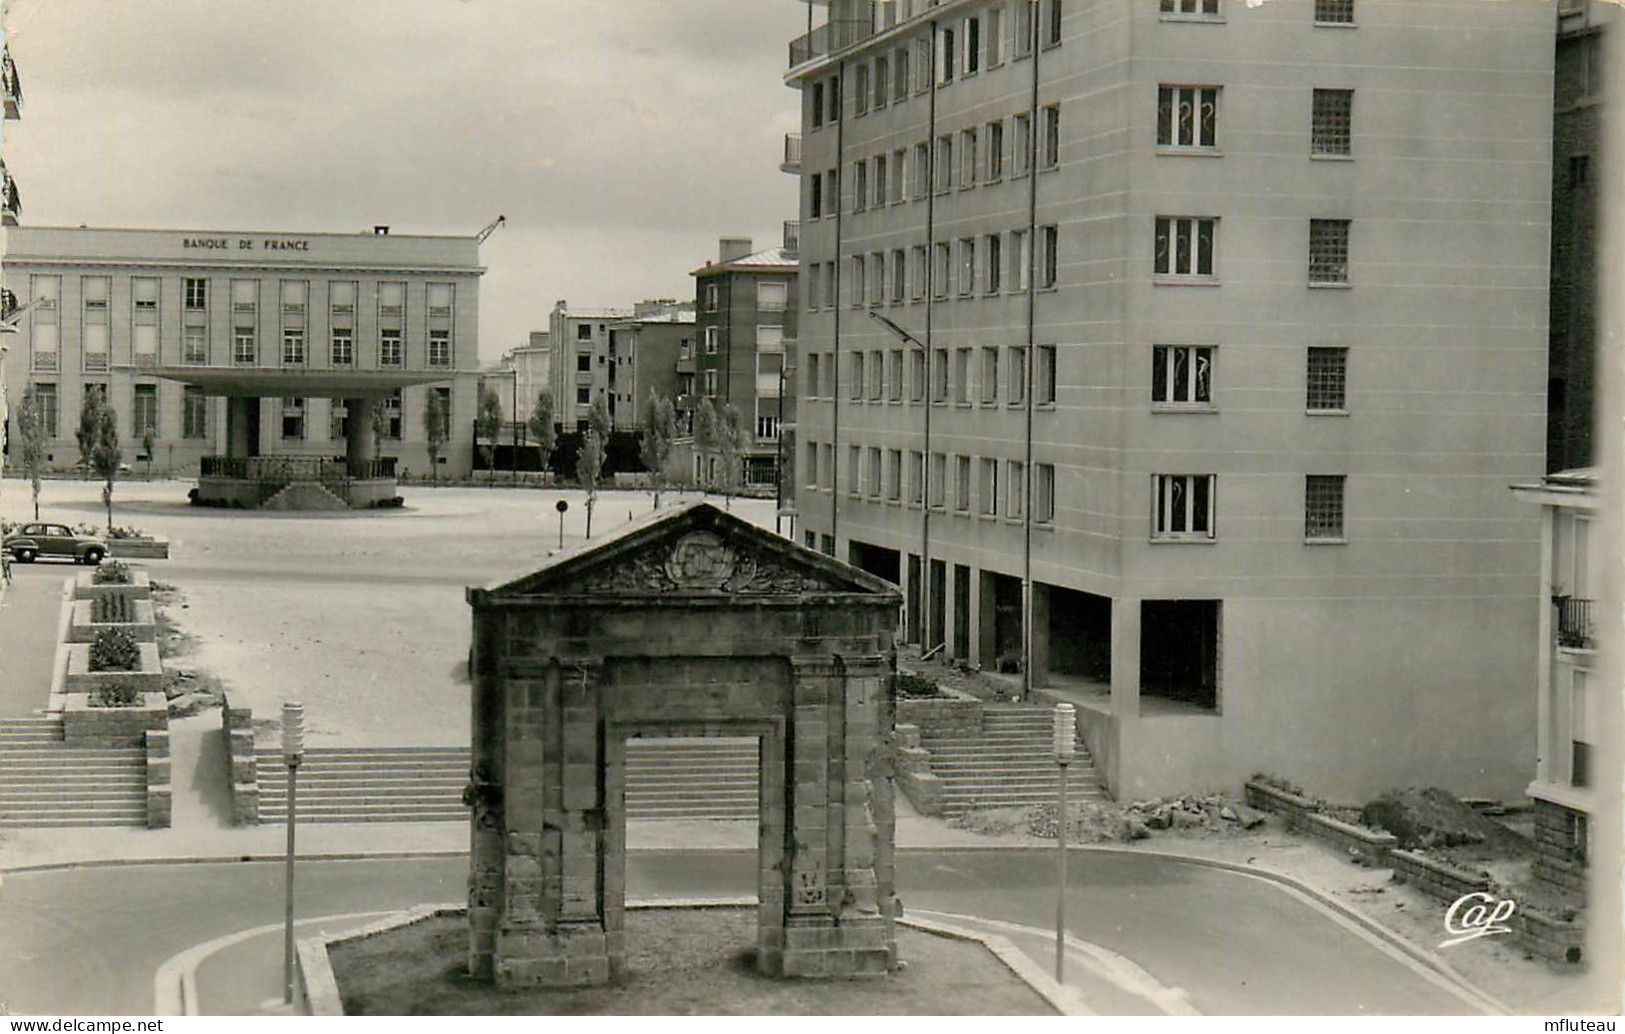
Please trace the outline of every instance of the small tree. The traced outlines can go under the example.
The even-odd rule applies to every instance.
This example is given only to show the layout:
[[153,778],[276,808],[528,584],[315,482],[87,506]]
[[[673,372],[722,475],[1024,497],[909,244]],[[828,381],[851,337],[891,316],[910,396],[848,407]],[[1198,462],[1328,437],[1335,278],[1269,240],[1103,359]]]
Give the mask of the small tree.
[[112,502],[115,481],[122,458],[117,428],[117,417],[114,409],[104,402],[97,407],[89,459],[92,468],[103,483],[102,498],[106,509],[108,532],[111,536],[113,527]]
[[706,454],[717,446],[717,440],[719,421],[717,411],[709,397],[702,397],[694,411],[692,440],[695,455],[701,458],[700,485],[703,494],[708,490],[710,481],[705,460],[709,458]]
[[449,436],[448,417],[440,392],[431,387],[426,393],[423,421],[427,449],[431,463],[431,474],[436,483],[438,479],[438,465],[441,452]]
[[480,447],[485,458],[487,469],[494,474],[494,451],[496,439],[500,433],[503,421],[503,411],[500,397],[493,389],[487,388],[481,393],[476,422],[476,433],[481,442]]
[[734,406],[728,403],[719,413],[716,432],[716,443],[721,462],[721,489],[725,497],[725,508],[731,509],[731,496],[741,487],[741,450],[745,441],[745,432],[742,413]]
[[31,484],[35,520],[39,520],[39,495],[48,439],[47,431],[33,386],[31,382],[25,389],[17,411],[17,426],[22,467]]
[[88,478],[93,468],[92,453],[96,444],[101,410],[107,405],[104,387],[87,386],[82,399],[78,426],[74,432],[81,460],[80,465],[83,470],[83,477]]
[[576,472],[578,480],[587,494],[586,506],[586,535],[590,540],[593,513],[608,440],[612,427],[604,397],[600,396],[595,399],[589,412],[588,425],[577,460]]
[[657,395],[652,388],[645,411],[640,438],[640,458],[649,472],[654,494],[654,507],[658,510],[660,503],[660,493],[665,480],[666,465],[677,433],[675,407],[670,399]]
[[538,395],[528,421],[528,427],[536,442],[540,456],[540,469],[545,474],[548,469],[551,455],[557,444],[557,431],[554,421],[552,400],[549,392],[543,390]]

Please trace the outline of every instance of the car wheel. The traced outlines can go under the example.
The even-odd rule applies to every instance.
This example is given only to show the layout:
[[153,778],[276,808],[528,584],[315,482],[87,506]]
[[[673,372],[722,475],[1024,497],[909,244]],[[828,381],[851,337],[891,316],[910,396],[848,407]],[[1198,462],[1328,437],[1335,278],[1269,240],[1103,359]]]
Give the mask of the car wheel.
[[85,564],[92,566],[99,565],[103,557],[103,552],[99,549],[91,549],[86,551],[83,559]]
[[24,563],[30,563],[34,561],[36,554],[33,549],[25,548],[16,551],[14,555],[19,562]]

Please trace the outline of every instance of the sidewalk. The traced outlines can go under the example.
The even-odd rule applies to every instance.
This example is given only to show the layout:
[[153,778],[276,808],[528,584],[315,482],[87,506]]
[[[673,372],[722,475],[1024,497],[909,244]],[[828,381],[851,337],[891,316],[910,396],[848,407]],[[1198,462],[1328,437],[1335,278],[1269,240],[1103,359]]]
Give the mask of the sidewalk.
[[53,565],[50,578],[31,571],[25,576],[14,567],[14,578],[0,598],[0,717],[29,717],[47,706],[59,633],[64,579],[72,571],[67,569],[59,576]]

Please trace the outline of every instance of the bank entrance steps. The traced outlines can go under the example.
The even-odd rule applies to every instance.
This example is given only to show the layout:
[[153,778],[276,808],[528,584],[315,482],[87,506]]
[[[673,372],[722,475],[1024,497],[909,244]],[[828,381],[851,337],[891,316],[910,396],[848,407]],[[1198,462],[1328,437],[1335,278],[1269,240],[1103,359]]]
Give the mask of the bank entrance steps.
[[[435,821],[468,821],[461,794],[468,781],[470,751],[466,748],[308,748],[298,772],[298,821],[328,823]],[[757,815],[757,741],[753,739],[698,738],[662,740],[630,740],[626,748],[627,811],[629,819],[754,819]],[[280,823],[286,819],[287,769],[277,748],[260,748],[255,751],[259,822]]]
[[61,717],[0,718],[0,827],[148,826],[146,755],[145,747],[86,748],[66,746]]
[[[949,816],[978,808],[1011,807],[1054,802],[1057,790],[1057,773],[1052,744],[1052,712],[1050,708],[987,705],[980,736],[923,736],[920,745],[930,752],[931,772],[942,782],[942,814]],[[1069,801],[1106,800],[1105,790],[1089,754],[1080,743],[1069,769]]]

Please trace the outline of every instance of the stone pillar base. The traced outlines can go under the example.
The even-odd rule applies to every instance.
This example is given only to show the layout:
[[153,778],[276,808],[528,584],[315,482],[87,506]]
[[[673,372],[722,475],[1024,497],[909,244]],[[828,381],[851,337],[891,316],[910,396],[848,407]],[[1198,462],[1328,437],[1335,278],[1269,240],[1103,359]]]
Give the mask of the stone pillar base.
[[884,975],[896,968],[895,928],[890,921],[881,916],[866,916],[835,923],[832,919],[812,924],[793,920],[783,929],[783,948],[762,947],[758,953],[759,968],[765,975],[788,977],[846,977],[860,975]]
[[541,929],[506,927],[497,932],[495,978],[497,985],[506,988],[531,987],[567,987],[594,986],[608,983],[611,970],[605,931],[596,923],[559,924],[553,933]]

